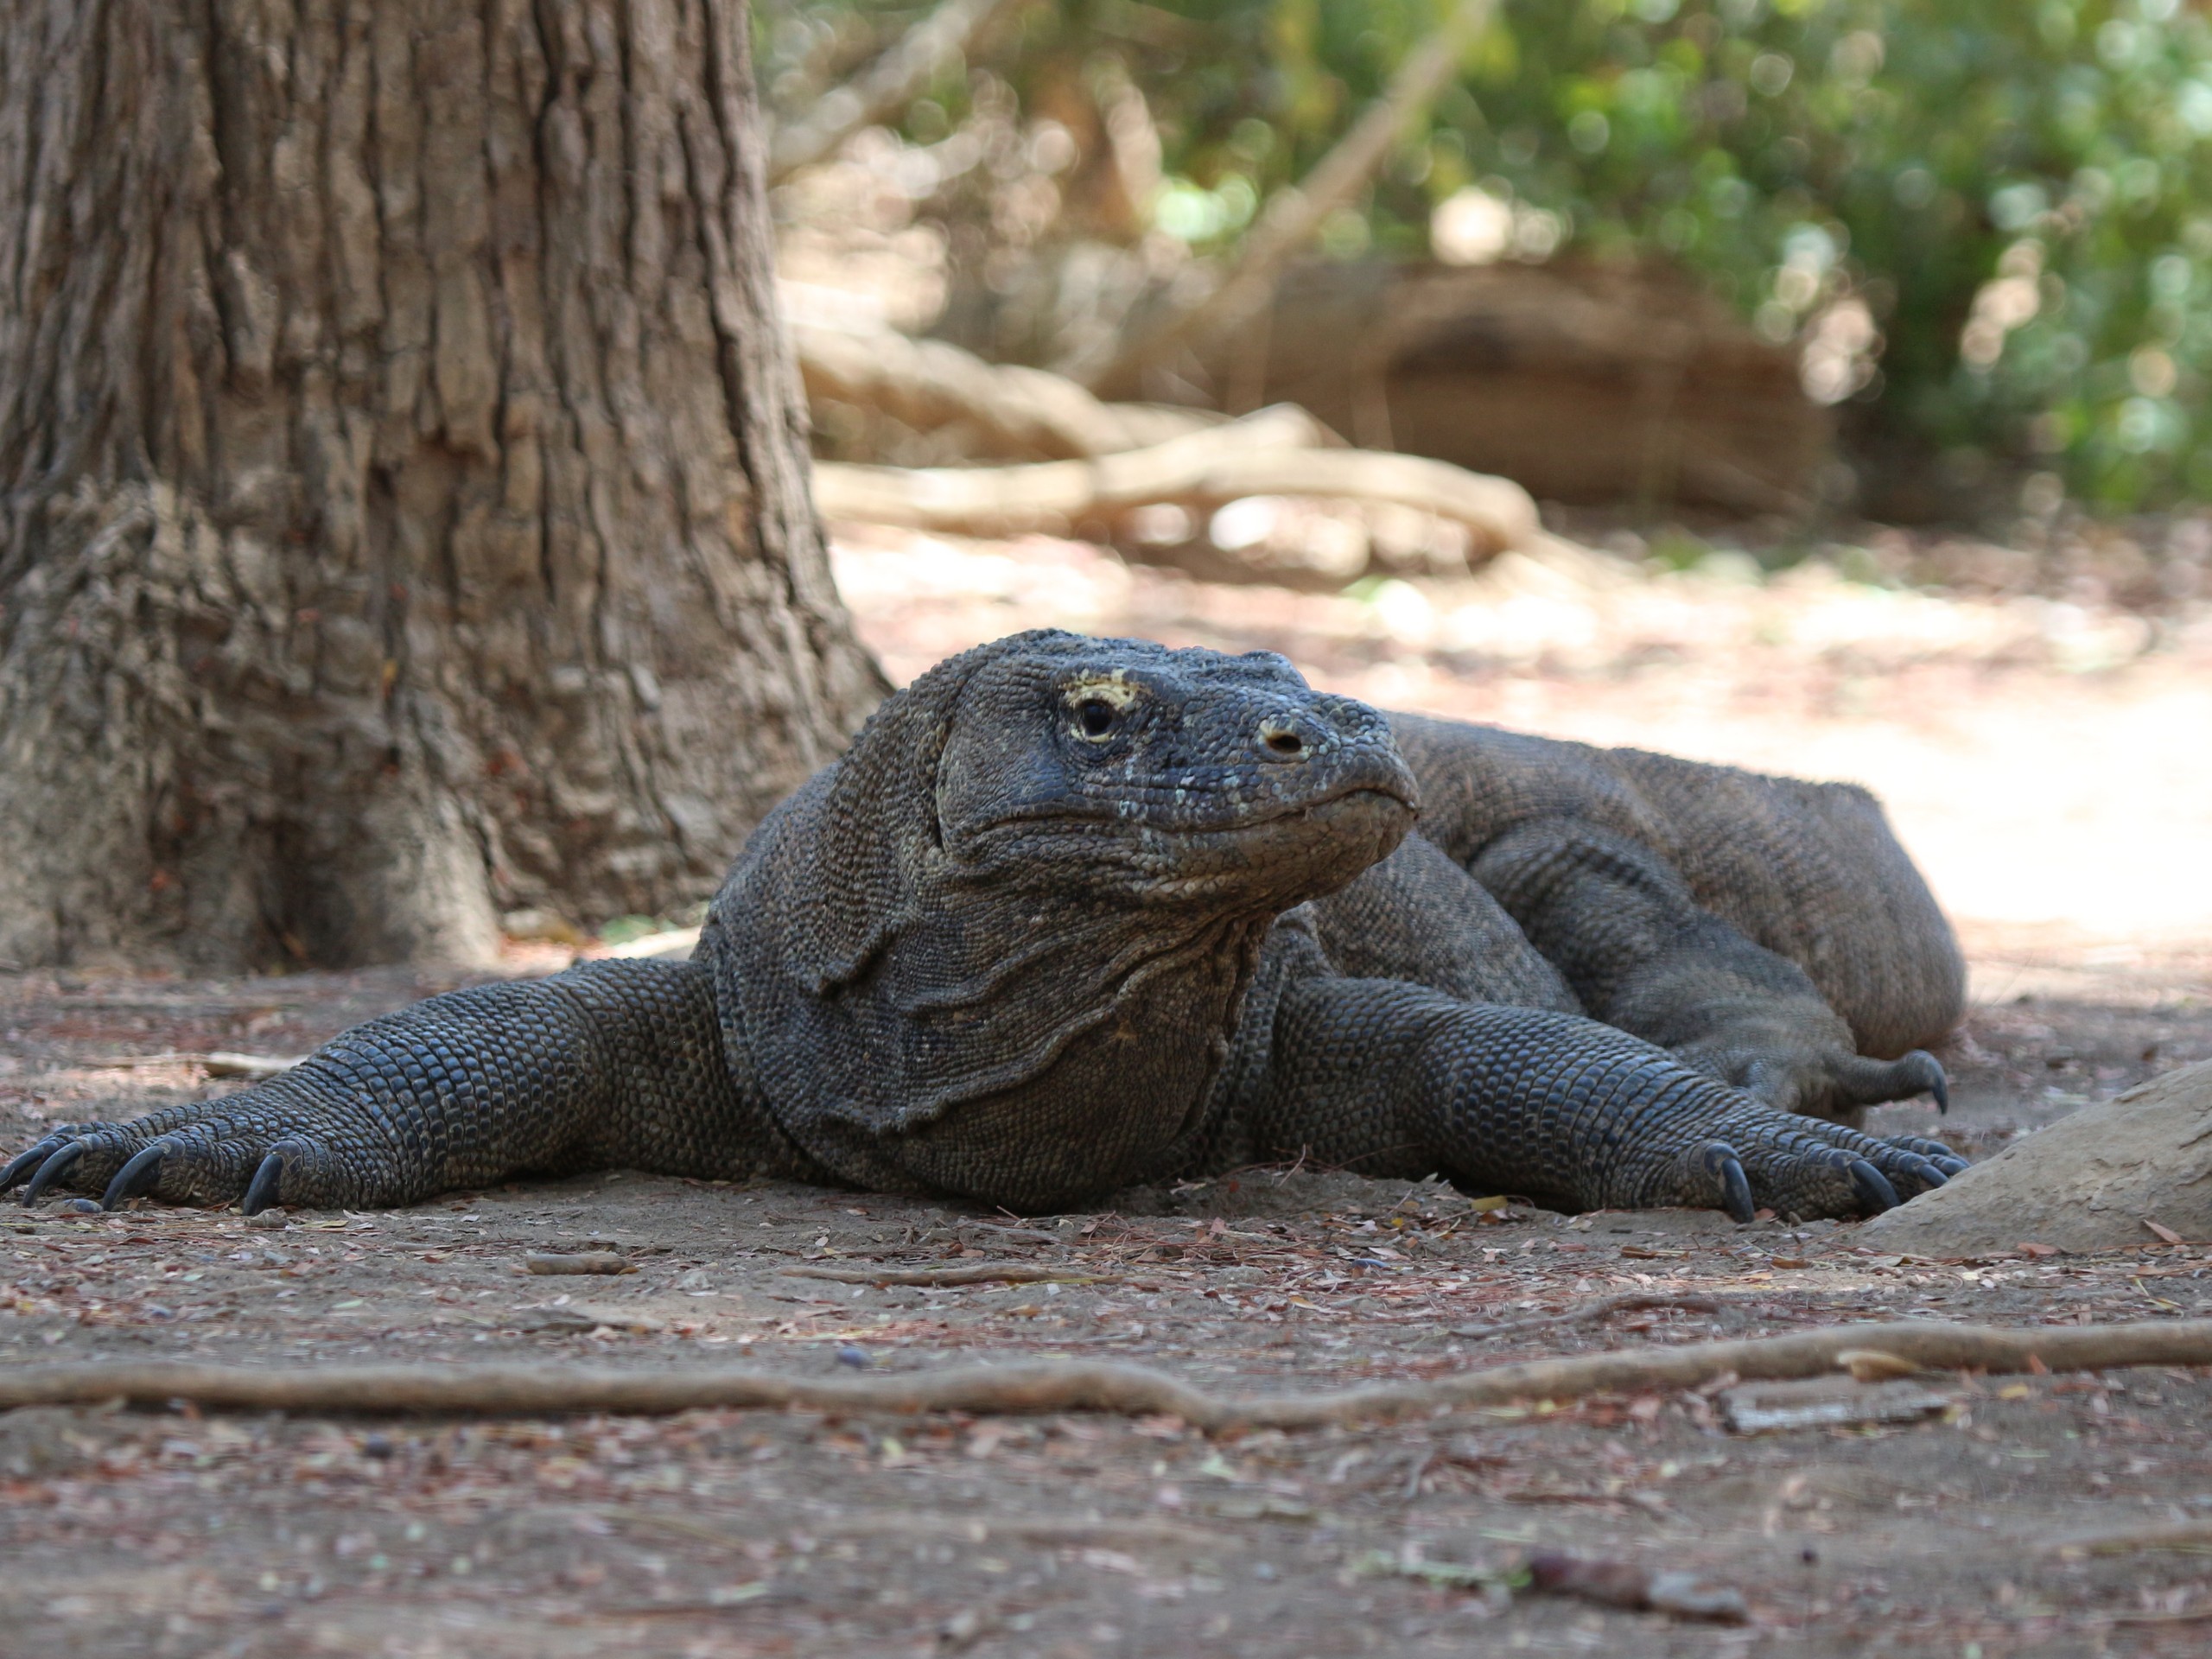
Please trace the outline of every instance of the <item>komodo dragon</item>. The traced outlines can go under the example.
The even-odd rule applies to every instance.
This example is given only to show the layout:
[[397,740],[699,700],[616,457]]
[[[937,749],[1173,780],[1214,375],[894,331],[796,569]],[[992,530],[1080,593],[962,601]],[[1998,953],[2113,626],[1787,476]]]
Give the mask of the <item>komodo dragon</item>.
[[948,659],[885,702],[849,748],[766,817],[715,899],[689,963],[596,961],[547,978],[453,991],[344,1033],[286,1074],[226,1097],[51,1133],[0,1171],[0,1184],[214,1205],[388,1207],[509,1177],[620,1166],[702,1178],[771,1177],[968,1198],[1032,1211],[1072,1205],[1126,1185],[1296,1156],[1384,1176],[1428,1173],[1571,1209],[1685,1205],[1808,1217],[1880,1211],[1964,1166],[1936,1141],[1871,1136],[1814,1116],[1943,1087],[1926,1054],[1869,1061],[1941,1035],[1959,1014],[1961,968],[1948,928],[1865,792],[1405,717],[1312,690],[1283,659],[1044,632],[1018,635]]

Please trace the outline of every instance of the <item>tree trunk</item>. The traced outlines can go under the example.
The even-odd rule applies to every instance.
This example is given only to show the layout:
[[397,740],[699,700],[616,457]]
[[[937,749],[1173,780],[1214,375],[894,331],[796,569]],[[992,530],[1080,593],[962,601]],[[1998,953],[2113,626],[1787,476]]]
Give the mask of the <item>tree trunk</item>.
[[882,685],[836,598],[807,493],[803,400],[772,308],[772,251],[743,0],[79,0],[10,6],[0,35],[0,963],[60,963],[128,956],[200,967],[487,957],[501,910],[548,906],[582,923],[702,897],[762,812],[836,750]]

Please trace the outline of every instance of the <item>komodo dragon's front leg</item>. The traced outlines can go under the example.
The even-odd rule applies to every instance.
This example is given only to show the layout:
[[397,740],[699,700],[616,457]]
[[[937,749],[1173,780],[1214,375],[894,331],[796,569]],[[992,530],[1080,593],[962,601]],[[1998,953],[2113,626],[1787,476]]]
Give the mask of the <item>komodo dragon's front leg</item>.
[[278,1202],[315,1208],[394,1206],[524,1173],[556,1173],[613,1165],[707,1178],[816,1173],[776,1129],[747,1081],[733,1076],[721,1037],[709,975],[690,963],[608,963],[583,965],[556,977],[449,992],[346,1032],[282,1077],[226,1096],[155,1113],[126,1124],[92,1123],[56,1129],[0,1170],[0,1192],[28,1182],[27,1202],[54,1185],[102,1194],[110,1208],[143,1193],[183,1204],[243,1204],[248,1214]]
[[1465,1185],[1523,1195],[1568,1211],[1679,1205],[1720,1208],[1747,1222],[1761,1204],[1799,1218],[1875,1213],[1945,1181],[1966,1165],[1942,1144],[1912,1137],[1878,1139],[1838,1125],[1784,1113],[1687,1067],[1664,1051],[1618,1030],[1554,1010],[1468,1002],[1407,981],[1338,977],[1313,944],[1285,927],[1265,1054],[1242,1084],[1256,1150],[1262,1156],[1303,1157],[1374,1175],[1418,1177],[1440,1169]]

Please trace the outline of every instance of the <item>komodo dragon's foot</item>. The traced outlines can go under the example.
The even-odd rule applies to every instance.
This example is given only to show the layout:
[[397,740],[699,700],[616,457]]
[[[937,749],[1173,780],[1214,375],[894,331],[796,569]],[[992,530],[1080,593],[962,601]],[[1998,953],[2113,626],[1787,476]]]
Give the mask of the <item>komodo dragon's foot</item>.
[[1896,1060],[1885,1061],[1847,1052],[1760,1056],[1728,1079],[1775,1108],[1859,1128],[1867,1107],[1928,1096],[1933,1099],[1940,1114],[1948,1112],[1948,1077],[1941,1063],[1924,1050],[1913,1050]]
[[1740,1223],[1753,1220],[1762,1206],[1789,1220],[1873,1216],[1946,1182],[1967,1166],[1965,1160],[1941,1142],[1914,1136],[1873,1137],[1844,1126],[1749,1104],[1704,1128],[1706,1138],[1642,1203],[1721,1208]]
[[[111,1211],[136,1197],[152,1194],[168,1202],[221,1206],[239,1203],[248,1215],[276,1202],[280,1184],[289,1198],[316,1208],[375,1203],[362,1184],[345,1179],[345,1156],[315,1143],[314,1134],[334,1128],[301,1111],[296,1122],[254,1090],[238,1096],[125,1123],[92,1122],[57,1128],[0,1169],[0,1193],[23,1185],[22,1204],[35,1205],[52,1189],[98,1195]],[[214,1109],[235,1103],[247,1107],[243,1112]]]

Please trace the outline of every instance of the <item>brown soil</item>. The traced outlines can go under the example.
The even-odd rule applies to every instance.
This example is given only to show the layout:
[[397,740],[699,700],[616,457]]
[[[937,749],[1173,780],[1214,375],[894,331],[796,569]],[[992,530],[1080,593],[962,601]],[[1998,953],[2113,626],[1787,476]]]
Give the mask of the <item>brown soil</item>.
[[[1408,1425],[1208,1440],[1169,1421],[850,1419],[783,1413],[485,1423],[34,1409],[0,1417],[0,1651],[136,1655],[947,1655],[1052,1659],[1428,1653],[2133,1655],[2199,1653],[2212,1618],[2211,1371],[1940,1381],[1948,1408],[1919,1423],[1732,1434],[1712,1392],[1452,1414]],[[0,1209],[0,1363],[156,1356],[232,1361],[523,1359],[891,1371],[1047,1353],[1146,1360],[1217,1387],[1316,1388],[1549,1354],[1910,1315],[2031,1324],[2212,1314],[2212,1248],[2161,1244],[2085,1258],[2022,1249],[1957,1264],[1868,1253],[1847,1226],[1733,1228],[1716,1216],[1478,1213],[1465,1194],[1305,1170],[1129,1196],[1096,1214],[1047,1218],[775,1185],[741,1189],[618,1173],[459,1196],[407,1211],[250,1226],[236,1216],[141,1208],[114,1217]],[[1045,620],[1289,647],[1319,676],[1399,701],[1740,759],[1861,756],[1964,923],[1977,1001],[1949,1051],[1958,1106],[1941,1131],[1974,1153],[2212,1049],[2201,767],[2139,764],[2212,695],[2212,670],[2196,646],[2083,673],[2031,652],[1999,663],[1951,651],[1882,667],[1842,697],[1834,655],[1760,645],[1758,619],[1655,657],[1598,627],[1576,664],[1456,659],[1437,641],[1332,629],[1329,601],[1175,582],[1058,544],[1007,574],[988,548],[899,553],[937,598],[846,577],[874,644],[903,671],[969,639]],[[119,1068],[121,1058],[228,1049],[285,1054],[453,981],[391,972],[223,982],[0,976],[0,1146],[84,1114],[116,1115],[232,1087],[186,1062]],[[1752,1623],[1732,1628],[1510,1590],[1539,1548],[1694,1571],[1746,1597]],[[805,1262],[1013,1261],[1067,1266],[1092,1282],[879,1289],[789,1274]],[[1481,1326],[1640,1289],[1710,1294],[1721,1311],[1628,1313],[1605,1325],[1493,1339]],[[595,1244],[623,1251],[638,1270],[600,1278],[528,1276],[524,1255]],[[2199,1522],[2194,1548],[2057,1549],[2078,1534]],[[1665,594],[1562,601],[1618,618]],[[559,966],[566,951],[518,948],[518,972]],[[1934,1128],[1927,1112],[1891,1109],[1878,1128]],[[2138,811],[2110,781],[2133,763]],[[2095,862],[2059,855],[2104,835]]]

